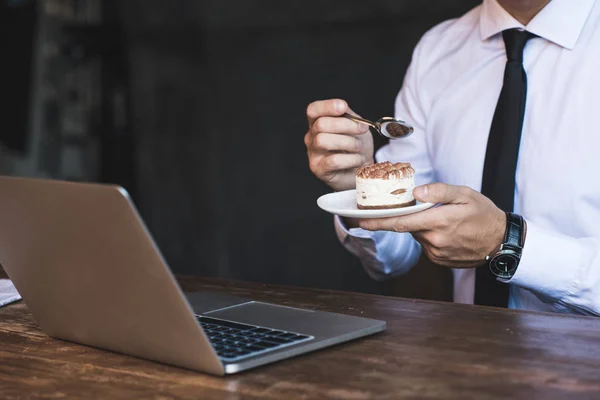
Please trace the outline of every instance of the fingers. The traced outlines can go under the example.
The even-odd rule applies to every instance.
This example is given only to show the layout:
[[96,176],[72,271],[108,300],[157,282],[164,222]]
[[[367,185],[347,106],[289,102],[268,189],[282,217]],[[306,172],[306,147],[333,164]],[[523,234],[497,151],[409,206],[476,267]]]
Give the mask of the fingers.
[[309,145],[309,149],[314,152],[337,152],[360,153],[362,146],[362,142],[354,137],[346,135],[325,133],[320,133],[314,137]]
[[311,103],[307,108],[306,112],[310,128],[304,137],[304,142],[307,148],[310,170],[320,179],[336,190],[344,190],[355,187],[354,170],[364,164],[373,162],[373,142],[368,125],[356,122],[341,116],[345,113],[355,114],[345,101],[340,99],[330,99]]
[[369,219],[360,220],[359,226],[365,230],[376,231],[381,231],[381,230],[397,232],[416,232],[424,230],[431,229],[429,221],[422,218],[416,218],[409,216],[402,216],[400,217]]
[[351,112],[346,102],[339,99],[332,99],[330,100],[317,101],[310,104],[307,109],[307,115],[309,120],[310,128],[304,139],[305,143],[310,154],[328,152],[345,152],[356,153],[361,151],[363,142],[349,136],[360,135],[368,132],[368,126],[339,116],[345,112]]
[[306,112],[309,124],[310,128],[318,118],[325,116],[340,116],[349,110],[348,104],[344,100],[338,99],[330,99],[328,100],[324,100],[312,102],[307,108]]
[[339,171],[349,169],[357,168],[365,163],[365,158],[359,154],[351,154],[336,153],[318,157],[311,157],[309,161],[310,168],[313,173],[318,176],[324,176]]
[[325,166],[332,170],[341,170],[357,168],[364,164],[366,160],[362,155],[358,154],[331,154],[325,158]]
[[387,218],[367,219],[362,219],[359,224],[362,229],[373,231],[384,230],[402,233],[403,232],[416,232],[432,230],[437,228],[444,220],[444,212],[440,212],[441,208],[436,208],[404,216]]
[[325,116],[317,119],[313,124],[311,130],[313,134],[326,133],[334,133],[350,135],[359,135],[368,132],[368,125],[356,122],[347,118],[339,117],[325,117]]
[[434,183],[417,187],[413,191],[413,195],[418,201],[425,202],[447,204],[458,204],[465,203],[470,198],[472,190],[467,187],[457,186],[440,183]]

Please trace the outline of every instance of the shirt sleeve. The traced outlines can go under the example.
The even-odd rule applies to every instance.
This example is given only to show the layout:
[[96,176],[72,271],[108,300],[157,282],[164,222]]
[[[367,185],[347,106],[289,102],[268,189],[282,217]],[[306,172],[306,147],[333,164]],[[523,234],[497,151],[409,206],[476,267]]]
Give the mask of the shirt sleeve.
[[593,238],[573,238],[547,229],[534,222],[527,220],[527,235],[519,266],[513,278],[507,282],[532,291],[543,301],[556,304],[560,308],[565,308],[575,312],[590,315],[600,316],[600,240]]
[[[421,41],[414,50],[411,62],[407,70],[402,87],[395,100],[395,117],[405,121],[412,125],[416,131],[409,137],[404,139],[391,141],[380,149],[375,155],[375,161],[410,162],[415,170],[415,184],[419,185],[432,182],[434,174],[429,158],[426,139],[426,118],[423,104],[417,94],[419,86],[421,45]],[[379,281],[408,272],[417,262],[421,253],[421,246],[414,239],[410,233],[398,233],[386,231],[371,232],[358,228],[347,229],[340,218],[335,217],[335,227],[338,238],[345,248],[360,259],[364,268],[371,277]]]

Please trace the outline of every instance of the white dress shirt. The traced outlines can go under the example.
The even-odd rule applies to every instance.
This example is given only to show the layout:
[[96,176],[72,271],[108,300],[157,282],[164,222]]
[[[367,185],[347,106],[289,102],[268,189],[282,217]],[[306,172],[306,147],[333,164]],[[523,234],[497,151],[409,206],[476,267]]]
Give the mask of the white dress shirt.
[[[416,47],[402,87],[395,102],[395,115],[415,125],[415,132],[410,138],[392,141],[377,152],[376,161],[409,161],[415,167],[417,184],[436,182],[467,186],[480,191],[488,135],[502,84],[506,57],[501,31],[511,28],[521,28],[538,35],[527,43],[524,52],[524,65],[528,79],[528,93],[516,176],[515,211],[527,220],[527,236],[518,270],[510,282],[509,308],[600,315],[600,160],[600,0],[552,0],[525,28],[494,0],[484,0],[482,4],[461,17],[441,23],[426,33]],[[347,230],[336,217],[336,230],[341,241],[348,250],[359,257],[370,276],[379,280],[404,273],[414,266],[422,252],[420,246],[409,233],[370,232],[357,228]],[[454,269],[454,301],[464,303],[473,303],[475,269]]]

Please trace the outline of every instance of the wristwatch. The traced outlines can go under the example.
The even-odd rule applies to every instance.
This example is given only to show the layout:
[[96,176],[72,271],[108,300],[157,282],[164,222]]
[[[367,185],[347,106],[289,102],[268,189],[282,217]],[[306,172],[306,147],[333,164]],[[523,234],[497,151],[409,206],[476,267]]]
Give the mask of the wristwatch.
[[495,253],[486,256],[490,271],[493,275],[503,280],[508,280],[513,277],[519,264],[524,243],[524,221],[522,216],[508,212],[506,214],[507,218],[506,229],[503,243]]

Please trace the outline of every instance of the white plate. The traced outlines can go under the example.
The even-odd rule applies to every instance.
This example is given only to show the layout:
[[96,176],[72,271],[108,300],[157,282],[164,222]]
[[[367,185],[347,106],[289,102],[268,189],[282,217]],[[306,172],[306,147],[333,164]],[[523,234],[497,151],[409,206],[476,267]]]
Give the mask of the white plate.
[[418,202],[415,206],[391,209],[375,210],[362,210],[357,208],[356,201],[356,190],[348,190],[346,191],[330,193],[318,198],[317,203],[320,208],[328,212],[342,217],[357,218],[384,218],[411,214],[428,209],[435,205],[434,203],[422,203]]

